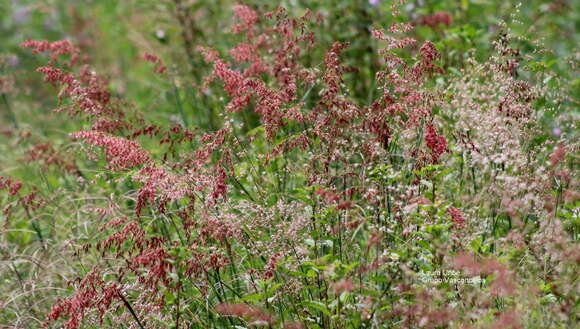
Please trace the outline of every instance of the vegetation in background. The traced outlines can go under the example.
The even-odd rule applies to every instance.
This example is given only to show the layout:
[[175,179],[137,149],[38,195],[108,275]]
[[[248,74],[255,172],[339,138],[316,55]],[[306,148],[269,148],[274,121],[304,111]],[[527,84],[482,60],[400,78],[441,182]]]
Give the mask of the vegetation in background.
[[0,328],[574,328],[578,322],[579,205],[577,112],[580,93],[578,69],[579,2],[533,0],[519,4],[508,1],[475,0],[447,1],[224,1],[126,1],[0,0],[0,223]]

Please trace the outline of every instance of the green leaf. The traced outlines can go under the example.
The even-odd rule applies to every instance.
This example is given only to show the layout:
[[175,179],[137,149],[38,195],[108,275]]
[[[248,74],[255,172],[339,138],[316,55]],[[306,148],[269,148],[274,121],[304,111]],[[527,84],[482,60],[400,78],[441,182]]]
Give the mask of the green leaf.
[[240,301],[244,302],[258,302],[266,298],[265,297],[263,294],[257,293],[258,294],[253,294],[245,296],[240,299]]
[[314,310],[317,311],[321,312],[326,315],[330,315],[331,314],[329,310],[327,309],[326,305],[318,301],[306,301],[302,303],[302,305]]
[[268,296],[270,296],[284,284],[281,283],[277,283],[267,289],[266,294]]

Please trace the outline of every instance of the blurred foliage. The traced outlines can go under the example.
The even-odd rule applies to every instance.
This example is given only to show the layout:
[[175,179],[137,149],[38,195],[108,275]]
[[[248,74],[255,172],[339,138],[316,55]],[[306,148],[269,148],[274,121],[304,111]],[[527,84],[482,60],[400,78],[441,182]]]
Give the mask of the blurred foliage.
[[[70,259],[49,252],[47,241],[68,241],[73,236],[81,240],[100,234],[88,224],[98,219],[84,211],[75,200],[89,198],[93,191],[117,190],[129,193],[137,188],[131,183],[90,169],[90,161],[78,163],[90,185],[81,187],[75,184],[76,176],[63,174],[58,166],[40,166],[26,161],[26,153],[32,145],[49,142],[65,154],[73,147],[67,136],[69,132],[85,129],[90,125],[50,111],[58,106],[55,95],[59,90],[44,83],[35,69],[45,63],[47,59],[18,47],[27,39],[56,41],[67,38],[80,47],[92,69],[108,78],[111,90],[132,108],[144,114],[144,120],[162,126],[179,123],[186,127],[213,132],[223,126],[221,111],[226,105],[225,94],[203,94],[197,87],[212,70],[195,48],[209,45],[225,56],[243,37],[230,33],[233,23],[232,6],[239,2],[227,0],[81,0],[0,0],[0,175],[14,176],[27,183],[27,193],[41,188],[51,196],[41,218],[47,217],[49,221],[22,217],[11,223],[11,231],[6,240],[12,249],[2,246],[1,260],[20,281],[39,277],[55,290],[64,290],[66,280],[86,271],[91,261],[75,263]],[[539,98],[536,108],[555,109],[543,111],[540,118],[545,131],[534,141],[538,144],[564,131],[573,137],[578,135],[571,121],[577,120],[580,97],[580,76],[578,71],[580,35],[580,1],[529,0],[521,3],[500,0],[416,0],[407,2],[403,9],[404,20],[417,25],[410,35],[420,41],[431,40],[442,54],[441,64],[446,73],[432,83],[440,85],[457,76],[471,58],[483,61],[492,55],[492,41],[497,40],[506,26],[518,38],[516,42],[523,55],[520,73],[526,79],[530,73],[549,71],[554,75],[539,75],[550,88],[564,90],[571,98],[565,99]],[[366,106],[379,95],[374,74],[385,64],[377,52],[382,44],[371,36],[371,29],[388,29],[395,19],[391,14],[391,1],[288,0],[275,2],[249,0],[244,3],[263,12],[275,10],[279,6],[286,7],[291,16],[301,16],[309,9],[322,15],[323,23],[312,28],[316,36],[316,45],[305,57],[303,63],[311,67],[323,67],[326,52],[336,40],[350,42],[351,46],[343,54],[344,64],[356,69],[346,75],[347,88],[359,105]],[[449,224],[445,222],[445,210],[450,204],[436,203],[414,212],[412,221],[423,222],[428,215],[434,222],[411,234],[418,237],[413,243],[396,250],[388,250],[393,258],[414,259],[418,268],[432,271],[430,259],[437,257],[437,249],[449,241]],[[328,256],[317,263],[300,264],[299,271],[280,266],[280,272],[293,277],[313,277],[332,267],[338,281],[357,265],[354,261]],[[70,271],[43,277],[31,262],[13,263],[12,253],[45,257],[53,266],[66,268]],[[280,169],[287,165],[278,159],[263,167],[267,188],[272,191],[267,200],[271,204],[276,204]],[[256,137],[253,146],[257,153],[267,148],[264,132],[257,118],[247,113],[245,135]],[[305,301],[301,306],[307,312],[329,314],[336,311],[351,298],[347,293],[336,299],[335,304],[329,306],[316,301]],[[426,167],[415,173],[428,191],[448,173],[442,168]],[[145,51],[160,56],[168,67],[168,76],[152,75],[152,65],[141,58]],[[260,293],[245,296],[241,300],[254,302],[268,300],[281,285],[263,281]],[[293,198],[307,202],[312,200],[312,191],[300,186],[301,177],[293,177],[285,188],[293,191]],[[566,220],[566,230],[578,229],[577,205],[566,204],[557,214]],[[390,183],[389,179],[411,180],[411,177],[385,178],[390,168],[372,168],[371,179]],[[449,24],[424,25],[425,17],[444,12],[450,16]],[[474,251],[491,254],[493,245],[483,243],[485,236],[471,244]],[[380,273],[373,277],[377,286],[385,287],[389,276],[400,275],[393,269],[388,273]],[[34,318],[41,319],[49,303],[43,300],[31,307]],[[110,199],[120,198],[132,206],[131,201],[112,193],[92,201],[96,204],[104,204]],[[144,139],[143,144],[155,155],[168,151]],[[323,226],[336,214],[330,211],[315,219]],[[0,277],[0,286],[14,285],[14,276]],[[335,241],[325,240],[324,251],[338,249]],[[249,172],[253,164],[248,160],[235,169]],[[417,55],[417,48],[403,55],[411,59]],[[167,291],[167,300],[171,303],[177,298]],[[0,311],[0,328],[3,316],[18,317]],[[435,199],[434,192],[426,192],[426,197]],[[235,197],[242,198],[243,192],[237,191]],[[241,185],[252,184],[242,178]],[[8,303],[10,298],[4,298],[0,303]],[[461,194],[450,189],[449,194]]]

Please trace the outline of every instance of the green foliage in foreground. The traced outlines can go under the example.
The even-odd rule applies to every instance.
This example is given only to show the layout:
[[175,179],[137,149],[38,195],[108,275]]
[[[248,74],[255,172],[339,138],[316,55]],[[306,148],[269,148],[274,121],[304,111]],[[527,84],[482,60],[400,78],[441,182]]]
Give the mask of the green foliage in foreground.
[[[571,1],[527,1],[520,6],[508,1],[413,1],[392,7],[389,1],[283,1],[279,3],[218,1],[0,1],[0,224],[0,327],[29,328],[197,328],[574,328],[578,322],[579,203],[577,110],[580,93],[578,40],[579,3]],[[412,24],[407,32],[389,32],[393,23]],[[71,41],[62,44],[23,43],[28,40]],[[63,52],[54,62],[45,46]],[[400,47],[392,46],[408,37],[417,41]],[[76,66],[66,63],[80,54]]]

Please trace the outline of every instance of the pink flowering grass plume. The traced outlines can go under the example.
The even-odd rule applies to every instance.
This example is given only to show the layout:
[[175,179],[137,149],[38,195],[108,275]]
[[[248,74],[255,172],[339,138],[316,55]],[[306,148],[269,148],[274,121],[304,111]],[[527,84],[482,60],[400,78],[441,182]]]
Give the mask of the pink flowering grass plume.
[[163,74],[167,72],[167,68],[161,59],[161,58],[153,54],[149,53],[144,53],[143,55],[143,59],[148,62],[155,64],[155,72],[159,74]]
[[258,16],[257,12],[253,10],[249,7],[245,5],[237,5],[233,7],[235,17],[239,19],[240,23],[234,26],[234,33],[238,34],[244,32],[251,33],[252,29],[253,29],[254,25],[258,23]]
[[550,165],[555,166],[559,163],[563,161],[566,155],[566,148],[565,144],[561,143],[560,142],[555,148],[551,156],[550,157]]
[[24,160],[30,162],[39,162],[48,167],[56,167],[65,171],[66,172],[80,176],[81,174],[77,166],[72,158],[58,149],[50,142],[34,142],[30,149],[26,151]]
[[292,322],[288,321],[283,324],[282,328],[287,329],[304,329],[306,328],[304,324],[301,322],[294,321]]
[[[20,45],[24,47],[32,47],[34,53],[51,49],[51,59],[47,66],[40,67],[36,71],[43,74],[45,82],[60,87],[58,95],[59,107],[54,111],[59,112],[64,111],[74,116],[83,115],[93,119],[93,129],[109,132],[113,132],[128,127],[129,123],[125,119],[125,111],[121,109],[121,103],[117,100],[113,100],[107,86],[107,80],[99,76],[86,64],[75,70],[79,49],[73,46],[67,41],[59,41],[51,44],[46,41],[34,41],[30,40]],[[73,54],[70,62],[62,68],[58,67],[58,57],[67,54]],[[61,105],[66,98],[70,101],[68,105]]]
[[120,287],[114,283],[105,283],[101,278],[101,273],[95,270],[90,272],[84,279],[70,283],[78,287],[73,297],[65,299],[59,299],[53,307],[47,317],[47,321],[53,321],[66,315],[68,319],[64,324],[64,328],[69,329],[79,329],[86,312],[91,309],[96,308],[99,319],[102,321],[104,315],[112,303],[118,300],[121,293]]
[[16,196],[22,187],[22,183],[9,177],[0,176],[0,190],[5,189],[7,190],[9,195],[12,196]]
[[142,149],[140,145],[137,142],[122,138],[108,135],[98,131],[80,131],[82,132],[72,133],[71,137],[80,140],[90,145],[101,147],[104,149],[105,157],[111,170],[121,170],[141,165],[150,161],[150,157],[149,153]]
[[21,47],[28,48],[32,48],[32,52],[35,54],[47,52],[50,53],[50,60],[49,64],[53,65],[58,63],[58,57],[64,55],[70,55],[70,61],[63,63],[67,66],[73,66],[77,64],[80,54],[80,49],[75,46],[68,40],[63,40],[52,42],[44,40],[40,41],[31,40],[27,40],[21,44]]
[[454,207],[447,207],[447,212],[451,217],[454,225],[458,227],[463,227],[466,225],[467,221],[459,209]]
[[449,151],[445,137],[438,135],[433,125],[429,123],[426,127],[425,141],[428,147],[431,151],[432,162],[437,163],[441,155]]
[[273,316],[254,306],[252,306],[242,303],[223,303],[216,306],[216,311],[220,314],[224,316],[231,316],[241,318],[248,322],[248,324],[258,326],[270,326],[277,321]]
[[333,289],[335,293],[339,294],[343,292],[351,292],[356,289],[357,289],[357,286],[349,279],[341,279],[333,284]]
[[472,254],[464,253],[459,253],[454,259],[454,267],[457,269],[464,270],[468,275],[493,274],[495,277],[489,287],[490,293],[494,296],[505,296],[514,294],[516,290],[516,286],[514,282],[515,278],[513,273],[503,264],[492,258],[482,259],[478,260]]
[[442,26],[448,27],[452,25],[453,20],[450,13],[445,11],[441,11],[430,15],[425,15],[419,18],[419,25],[424,25],[429,27],[432,29],[436,29]]
[[187,193],[187,184],[183,177],[173,174],[161,167],[145,166],[133,178],[135,181],[142,182],[143,186],[139,190],[137,198],[137,203],[135,209],[137,215],[139,216],[141,212],[147,205],[154,206],[158,201],[158,210],[163,213],[167,205],[170,201],[182,199]]

